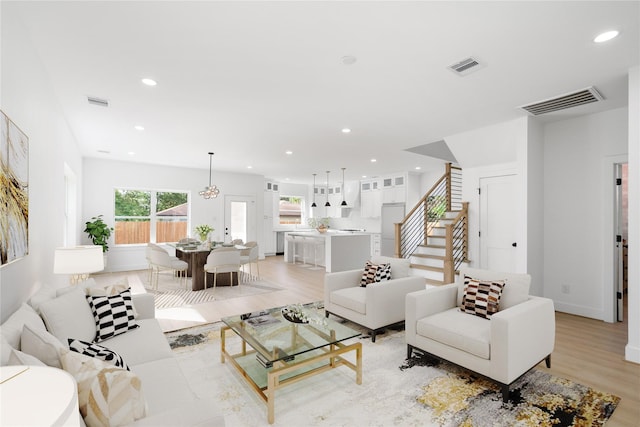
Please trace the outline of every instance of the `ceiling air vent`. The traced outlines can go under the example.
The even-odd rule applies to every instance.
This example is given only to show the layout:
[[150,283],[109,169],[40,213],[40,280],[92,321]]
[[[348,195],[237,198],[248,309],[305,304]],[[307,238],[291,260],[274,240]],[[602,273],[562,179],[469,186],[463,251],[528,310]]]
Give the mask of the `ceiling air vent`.
[[590,87],[585,89],[570,93],[561,96],[531,104],[520,107],[531,114],[535,116],[548,113],[566,109],[603,100],[604,98],[596,89],[595,87]]
[[470,57],[459,62],[448,67],[452,71],[456,74],[461,76],[466,75],[470,73],[479,69],[481,64],[474,58]]
[[106,107],[110,106],[108,100],[103,99],[95,97],[88,96],[87,99],[89,104],[99,106]]

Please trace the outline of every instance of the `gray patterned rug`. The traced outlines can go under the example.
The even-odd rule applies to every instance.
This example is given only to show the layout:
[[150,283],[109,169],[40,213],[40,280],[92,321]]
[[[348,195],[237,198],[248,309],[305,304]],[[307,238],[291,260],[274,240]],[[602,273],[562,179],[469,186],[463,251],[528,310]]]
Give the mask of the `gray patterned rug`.
[[[308,378],[276,391],[274,426],[487,426],[601,426],[608,420],[619,402],[619,398],[549,374],[543,368],[532,370],[512,387],[512,402],[503,404],[499,390],[494,384],[447,363],[438,363],[429,358],[417,357],[407,360],[403,331],[389,331],[378,336],[374,344],[366,337],[359,338],[363,345],[363,384],[357,386],[352,370],[340,368]],[[198,395],[216,401],[225,415],[227,426],[267,426],[265,404],[229,363],[223,364],[219,360],[220,339],[219,330],[221,322],[166,334],[168,339],[191,386]],[[227,345],[240,345],[240,339],[228,336]]]

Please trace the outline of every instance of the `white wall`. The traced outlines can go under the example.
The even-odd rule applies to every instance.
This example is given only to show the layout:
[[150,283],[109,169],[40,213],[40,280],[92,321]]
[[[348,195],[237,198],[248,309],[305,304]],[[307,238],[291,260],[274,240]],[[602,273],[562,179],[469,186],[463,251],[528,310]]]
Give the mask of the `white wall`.
[[543,282],[544,274],[544,217],[543,213],[544,199],[544,153],[543,126],[535,119],[529,118],[527,130],[528,134],[527,138],[526,173],[524,178],[526,182],[526,222],[527,247],[526,258],[527,271],[532,277],[531,293],[540,296],[544,295],[544,286]]
[[[546,124],[544,135],[544,295],[554,299],[557,310],[598,319],[605,319],[604,298],[610,299],[612,295],[605,295],[605,289],[611,289],[613,276],[603,277],[604,263],[610,263],[611,259],[605,255],[602,228],[604,224],[612,223],[612,218],[605,218],[605,206],[610,207],[614,200],[603,200],[603,195],[613,184],[603,173],[602,163],[605,157],[626,154],[628,147],[627,109],[623,108]],[[569,293],[562,293],[563,286],[569,286]]]
[[1,2],[2,71],[1,75],[2,109],[29,138],[29,254],[23,258],[0,268],[0,317],[3,321],[44,282],[60,286],[68,284],[68,277],[53,276],[53,259],[54,249],[63,244],[64,202],[64,167],[65,161],[78,177],[82,177],[81,160],[74,137],[61,113],[53,90],[48,81],[48,77],[20,21],[12,14],[10,4]]
[[628,113],[629,131],[628,151],[629,161],[628,165],[629,181],[629,205],[628,209],[629,219],[629,248],[628,257],[629,261],[628,280],[628,299],[629,303],[628,314],[628,343],[625,350],[626,359],[640,364],[640,123],[638,119],[640,115],[640,67],[636,67],[629,71],[629,109]]
[[[206,200],[197,194],[208,184],[208,170],[154,165],[129,162],[123,162],[90,158],[84,158],[84,182],[85,188],[82,224],[94,216],[101,214],[108,225],[114,226],[114,188],[149,189],[190,192],[191,202],[191,222],[189,226],[190,234],[194,235],[193,229],[197,224],[210,224],[215,230],[211,235],[214,240],[220,241],[224,240],[224,216],[225,196],[254,196],[256,203],[256,216],[255,235],[251,240],[256,239],[260,245],[262,237],[264,195],[263,197],[264,177],[260,175],[216,172],[212,172],[212,183],[219,187],[220,195],[215,199]],[[144,269],[147,265],[144,254],[144,245],[114,246],[112,236],[110,240],[110,249],[108,255],[108,271],[118,271]],[[83,233],[84,242],[89,242]]]

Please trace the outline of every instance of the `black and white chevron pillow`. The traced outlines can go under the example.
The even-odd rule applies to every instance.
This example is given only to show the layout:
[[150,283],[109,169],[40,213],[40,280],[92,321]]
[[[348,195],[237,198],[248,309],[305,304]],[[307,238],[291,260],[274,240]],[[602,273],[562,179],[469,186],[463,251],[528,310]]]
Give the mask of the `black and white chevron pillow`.
[[97,296],[87,295],[86,297],[93,312],[96,325],[96,336],[93,342],[100,342],[112,337],[126,332],[139,327],[135,320],[130,289],[127,289],[119,294],[111,296]]
[[117,367],[131,371],[122,357],[117,353],[107,348],[95,343],[90,343],[76,339],[70,338],[68,340],[70,350],[85,355],[110,363]]

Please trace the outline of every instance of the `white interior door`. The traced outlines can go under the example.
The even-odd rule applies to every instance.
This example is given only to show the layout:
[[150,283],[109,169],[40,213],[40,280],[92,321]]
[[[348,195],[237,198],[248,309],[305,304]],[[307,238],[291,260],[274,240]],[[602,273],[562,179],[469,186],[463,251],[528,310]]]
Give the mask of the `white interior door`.
[[516,185],[516,175],[501,175],[503,176],[486,177],[480,178],[480,198],[479,202],[480,212],[480,268],[505,272],[515,272],[516,268],[517,235],[516,206],[514,202]]
[[255,197],[251,196],[237,196],[227,195],[225,198],[225,219],[224,242],[230,242],[236,239],[242,239],[243,242],[256,241],[256,204]]

